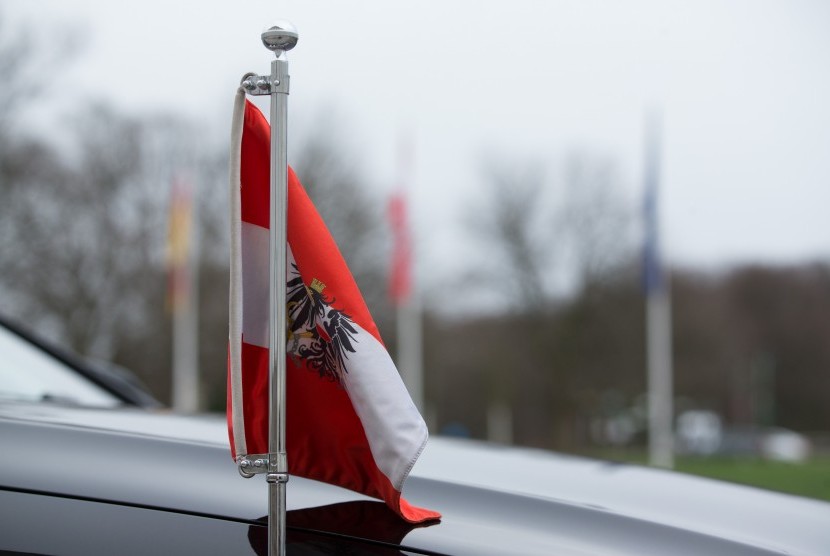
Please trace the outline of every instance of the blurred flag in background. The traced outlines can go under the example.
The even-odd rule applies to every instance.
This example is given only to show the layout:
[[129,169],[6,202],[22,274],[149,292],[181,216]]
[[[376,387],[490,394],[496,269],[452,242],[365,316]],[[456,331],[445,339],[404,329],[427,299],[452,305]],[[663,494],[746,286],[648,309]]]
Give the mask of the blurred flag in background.
[[198,365],[198,304],[194,301],[198,294],[198,264],[196,260],[197,244],[196,231],[193,225],[194,217],[193,188],[190,181],[177,177],[172,180],[167,251],[167,285],[166,308],[172,315],[172,370],[171,407],[178,412],[192,413],[200,409],[200,391]]
[[186,307],[189,298],[192,232],[192,189],[186,182],[179,178],[175,178],[171,185],[171,192],[166,256],[167,270],[167,284],[166,307],[172,314]]
[[412,250],[406,198],[403,190],[398,190],[391,196],[388,206],[388,217],[392,233],[393,245],[388,288],[390,299],[395,306],[400,306],[406,303],[411,293],[412,285],[411,279],[412,265]]

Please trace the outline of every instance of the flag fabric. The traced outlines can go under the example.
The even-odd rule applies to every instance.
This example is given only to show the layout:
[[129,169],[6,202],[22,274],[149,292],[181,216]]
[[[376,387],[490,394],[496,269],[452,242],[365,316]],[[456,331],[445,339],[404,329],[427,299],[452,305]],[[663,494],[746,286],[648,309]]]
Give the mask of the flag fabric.
[[185,307],[189,298],[190,280],[191,223],[192,217],[192,190],[182,179],[175,179],[172,183],[166,256],[168,279],[166,306],[170,312],[175,313]]
[[388,216],[393,238],[393,247],[388,289],[390,300],[397,306],[403,305],[409,298],[412,286],[411,281],[412,251],[407,210],[406,199],[402,191],[398,191],[390,198],[388,206]]
[[647,186],[644,198],[644,233],[643,256],[643,286],[646,294],[650,295],[663,289],[663,276],[659,252],[656,205],[657,201],[655,188]]
[[[402,486],[428,438],[426,425],[412,402],[387,351],[359,291],[331,235],[290,167],[287,188],[287,291],[286,447],[289,473],[344,487],[382,500],[408,522],[416,523],[441,518],[439,513],[409,505],[401,496]],[[238,91],[232,125],[231,171],[231,257],[228,420],[232,457],[268,453],[268,365],[269,351],[268,292],[269,270],[270,128],[265,116]]]
[[643,252],[643,287],[647,296],[652,296],[664,290],[664,280],[660,249],[658,227],[658,195],[657,176],[658,172],[656,155],[652,151],[656,148],[649,143],[649,151],[646,163],[645,178],[645,187],[643,199],[643,217],[644,229]]

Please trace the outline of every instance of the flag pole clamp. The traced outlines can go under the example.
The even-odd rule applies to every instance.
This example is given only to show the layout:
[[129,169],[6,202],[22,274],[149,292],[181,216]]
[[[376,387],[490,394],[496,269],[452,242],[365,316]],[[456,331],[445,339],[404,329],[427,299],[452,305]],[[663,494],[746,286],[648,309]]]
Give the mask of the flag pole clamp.
[[[285,474],[286,467],[286,453],[274,453],[272,454],[249,454],[236,457],[236,461],[240,475],[245,478],[250,478],[258,474],[268,474],[272,473]],[[288,479],[276,481],[272,481],[267,478],[268,482],[287,482]]]
[[250,478],[257,474],[267,473],[269,470],[269,462],[272,459],[270,454],[249,454],[237,457],[237,464],[240,475],[246,478]]
[[243,77],[239,85],[245,90],[247,94],[254,96],[266,96],[275,93],[281,93],[288,94],[289,90],[289,76],[285,75],[282,79],[272,79],[270,75],[265,76],[261,76],[254,73],[246,73]]

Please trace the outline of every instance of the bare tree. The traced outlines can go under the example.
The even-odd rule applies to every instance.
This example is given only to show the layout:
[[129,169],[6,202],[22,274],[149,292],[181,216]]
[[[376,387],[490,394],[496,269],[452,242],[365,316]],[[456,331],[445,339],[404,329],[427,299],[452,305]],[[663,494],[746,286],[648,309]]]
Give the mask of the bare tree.
[[484,260],[471,282],[480,283],[502,295],[506,292],[514,307],[521,311],[546,307],[563,294],[568,283],[582,289],[612,274],[631,257],[631,213],[619,192],[620,186],[612,160],[597,155],[580,153],[567,156],[563,178],[556,180],[550,179],[551,171],[538,161],[508,164],[491,158],[485,166],[485,195],[468,218],[477,237]]
[[[169,323],[164,311],[165,285],[165,250],[171,182],[176,174],[191,174],[186,179],[207,182],[218,168],[203,145],[193,139],[199,136],[192,124],[166,116],[127,116],[106,105],[93,104],[74,113],[68,128],[72,140],[71,148],[61,153],[38,144],[16,154],[8,168],[23,167],[3,182],[4,203],[0,206],[2,233],[0,257],[4,270],[0,279],[4,299],[9,301],[8,311],[80,353],[95,358],[117,361],[142,375],[156,394],[165,399],[169,386]],[[220,298],[223,306],[227,304],[225,292]]]
[[[33,38],[38,36],[27,22],[13,26],[0,8],[0,75],[4,76],[0,84],[0,138],[15,134],[21,133],[20,118],[40,97],[48,94],[49,87],[40,86],[45,71],[58,72],[75,58],[83,43],[81,34],[63,28],[49,31],[50,40],[35,43]],[[61,64],[54,63],[60,59]]]
[[478,284],[508,298],[509,303],[520,310],[539,309],[548,296],[546,275],[556,259],[557,244],[552,240],[553,218],[551,189],[541,163],[531,162],[511,165],[491,160],[485,166],[486,194],[467,216],[470,223],[469,229],[476,233],[482,257],[482,267],[464,282]]
[[565,163],[565,195],[558,214],[559,231],[568,251],[567,264],[572,267],[577,283],[585,288],[612,277],[631,257],[633,244],[632,230],[633,214],[620,194],[620,185],[613,160],[591,153],[572,153]]
[[3,286],[25,299],[27,314],[61,316],[62,328],[58,334],[80,352],[101,357],[110,357],[120,332],[139,323],[144,312],[141,294],[128,284],[147,284],[149,248],[146,236],[153,225],[154,211],[148,208],[139,174],[142,154],[139,123],[120,118],[107,108],[96,107],[80,118],[77,148],[79,160],[70,166],[52,153],[53,172],[28,180],[24,187],[17,187],[9,197],[4,220],[9,223],[8,250],[4,250]]

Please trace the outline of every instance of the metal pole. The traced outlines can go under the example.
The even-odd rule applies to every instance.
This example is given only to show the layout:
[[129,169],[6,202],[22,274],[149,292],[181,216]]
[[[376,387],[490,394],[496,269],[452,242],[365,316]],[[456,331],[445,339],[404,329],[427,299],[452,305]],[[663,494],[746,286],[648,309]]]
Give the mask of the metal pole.
[[401,221],[396,226],[404,237],[396,240],[402,244],[395,248],[404,250],[405,262],[403,270],[407,275],[403,278],[405,285],[395,294],[397,309],[396,320],[398,339],[398,366],[404,382],[416,407],[423,413],[426,409],[424,405],[422,319],[420,298],[418,294],[415,264],[415,232],[409,204],[414,165],[414,148],[411,136],[402,136],[399,148],[398,173],[398,185],[400,189],[400,212],[397,216]]
[[285,442],[286,308],[287,199],[287,98],[289,91],[288,64],[285,53],[296,45],[298,37],[295,27],[287,22],[279,22],[262,33],[262,43],[276,54],[277,59],[272,61],[270,80],[271,99],[270,112],[271,135],[270,174],[270,270],[269,321],[271,325],[269,375],[269,460],[266,478],[268,485],[268,556],[285,555],[286,517],[286,486],[288,475]]
[[660,147],[659,120],[657,114],[652,114],[647,126],[645,182],[647,199],[646,213],[647,255],[646,281],[647,295],[646,319],[649,434],[649,464],[672,469],[674,464],[672,343],[672,326],[669,273],[664,271],[659,240],[658,197],[660,165]]
[[647,302],[648,367],[649,409],[649,461],[651,465],[670,469],[674,467],[673,412],[672,394],[673,390],[671,331],[671,311],[668,291],[661,291],[650,296]]

